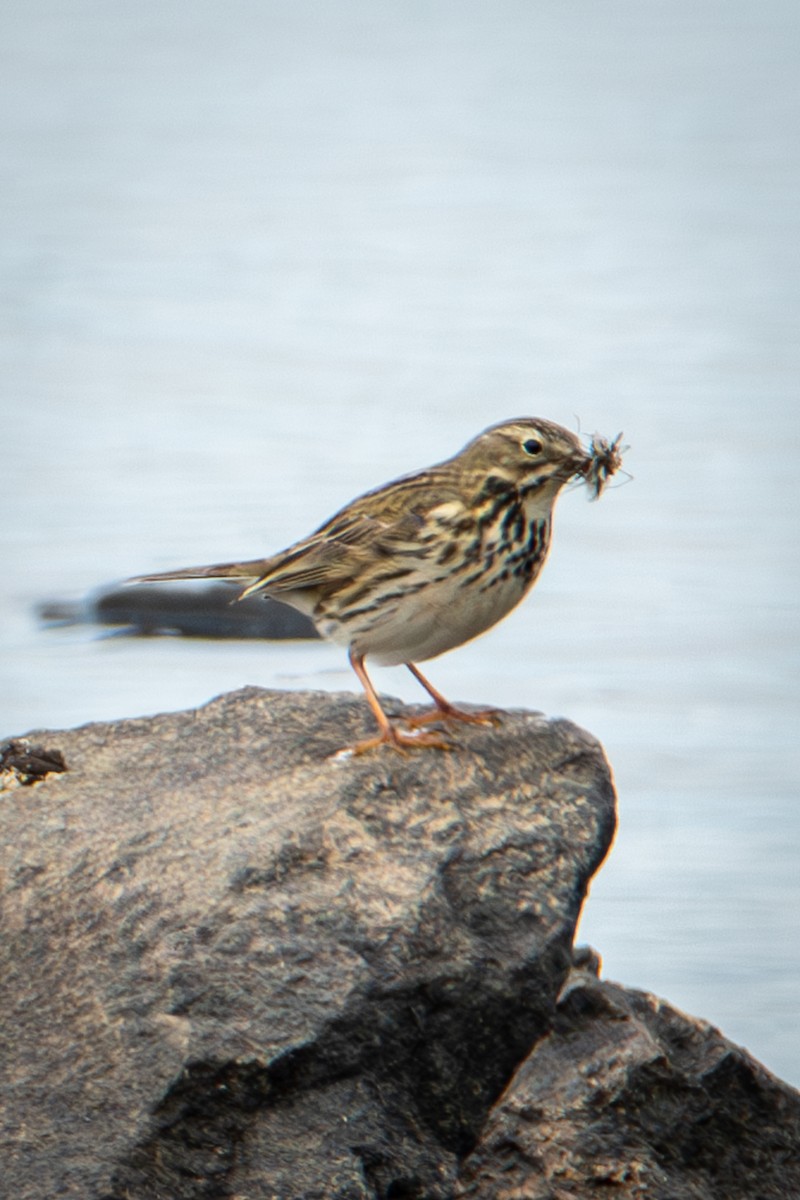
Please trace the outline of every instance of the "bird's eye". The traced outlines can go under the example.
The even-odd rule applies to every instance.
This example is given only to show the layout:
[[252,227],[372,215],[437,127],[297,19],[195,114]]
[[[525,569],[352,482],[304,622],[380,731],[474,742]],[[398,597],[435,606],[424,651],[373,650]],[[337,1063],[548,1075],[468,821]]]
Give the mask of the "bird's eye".
[[539,454],[542,450],[543,446],[541,441],[537,439],[532,438],[525,441],[522,445],[523,450],[528,454],[532,456]]

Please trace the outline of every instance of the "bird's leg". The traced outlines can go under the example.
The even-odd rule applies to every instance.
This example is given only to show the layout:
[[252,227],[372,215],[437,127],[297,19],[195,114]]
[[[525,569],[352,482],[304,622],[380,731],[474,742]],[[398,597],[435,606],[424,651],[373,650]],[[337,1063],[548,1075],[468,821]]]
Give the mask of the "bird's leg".
[[407,661],[406,666],[432,698],[435,705],[434,709],[417,717],[411,718],[406,722],[411,728],[438,720],[454,720],[472,724],[495,725],[499,724],[499,715],[497,710],[490,709],[474,712],[469,712],[459,709],[453,705],[427,680],[413,663]]
[[398,750],[423,746],[441,749],[449,749],[453,748],[441,736],[433,732],[411,734],[405,733],[394,725],[385,712],[364,665],[364,655],[356,654],[351,648],[349,658],[352,667],[364,689],[369,704],[381,731],[377,737],[360,742],[348,748],[352,754],[359,754],[386,743]]

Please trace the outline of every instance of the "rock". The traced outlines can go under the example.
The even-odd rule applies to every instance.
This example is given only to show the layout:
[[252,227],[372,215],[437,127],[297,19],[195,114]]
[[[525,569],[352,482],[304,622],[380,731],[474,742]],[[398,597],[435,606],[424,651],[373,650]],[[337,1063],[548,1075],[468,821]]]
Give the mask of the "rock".
[[[614,828],[614,792],[599,743],[568,722],[525,713],[506,714],[499,728],[458,727],[456,750],[335,757],[338,748],[371,732],[363,698],[245,689],[192,712],[31,735],[67,768],[0,794],[0,831],[5,853],[5,926],[0,955],[5,1025],[14,1029],[0,1086],[4,1108],[3,1183],[13,1200],[211,1200],[332,1200],[619,1196],[742,1198],[731,1182],[757,1162],[765,1199],[776,1179],[793,1180],[784,1150],[794,1132],[800,1098],[710,1031],[647,999],[597,982],[588,953],[574,961],[571,941],[588,882],[608,849]],[[688,1163],[704,1170],[676,1191],[635,1192],[635,1170],[655,1188]],[[712,1158],[721,1164],[722,1191],[703,1190]]]
[[458,749],[331,759],[341,745],[369,734],[371,718],[363,698],[247,690],[193,711],[35,736],[63,756],[68,771],[1,795],[2,842],[7,848],[6,926],[0,961],[5,1015],[14,1014],[15,1035],[3,1085],[11,1135],[2,1155],[8,1194],[19,1200],[65,1195],[120,1200],[232,1195],[258,1197],[450,1196],[458,1157],[473,1145],[492,1103],[529,1047],[545,1033],[569,965],[572,936],[586,885],[607,850],[614,828],[614,794],[598,742],[568,723],[516,712],[498,728],[458,727]]
[[479,1200],[594,1200],[783,1200],[800,1196],[800,1093],[781,1082],[707,1023],[687,1016],[651,995],[601,981],[585,970],[575,972],[564,991],[552,1029],[531,1052],[492,1111],[476,1147],[463,1164],[454,1197]]
[[81,602],[49,601],[39,606],[38,615],[48,625],[87,623],[116,627],[125,632],[137,634],[174,634],[207,638],[314,639],[319,637],[310,619],[288,605],[268,597],[254,596],[237,600],[241,587],[225,583],[160,586],[126,586],[101,589]]

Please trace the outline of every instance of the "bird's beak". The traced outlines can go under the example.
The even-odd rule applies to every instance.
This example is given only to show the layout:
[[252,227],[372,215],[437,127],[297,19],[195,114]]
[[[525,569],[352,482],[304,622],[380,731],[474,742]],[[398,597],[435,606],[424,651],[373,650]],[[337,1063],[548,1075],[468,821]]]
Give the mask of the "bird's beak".
[[573,479],[576,475],[584,479],[592,463],[592,457],[581,448],[575,452],[566,462],[564,474],[567,479]]

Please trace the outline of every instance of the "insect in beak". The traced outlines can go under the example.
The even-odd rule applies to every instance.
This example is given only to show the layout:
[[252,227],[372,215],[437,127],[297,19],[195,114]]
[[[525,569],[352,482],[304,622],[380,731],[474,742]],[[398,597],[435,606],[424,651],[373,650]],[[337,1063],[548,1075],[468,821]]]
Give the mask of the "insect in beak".
[[621,469],[623,454],[629,447],[621,445],[623,435],[621,431],[614,440],[610,442],[599,434],[594,434],[591,439],[588,457],[583,468],[580,472],[594,499],[599,497],[611,477]]

